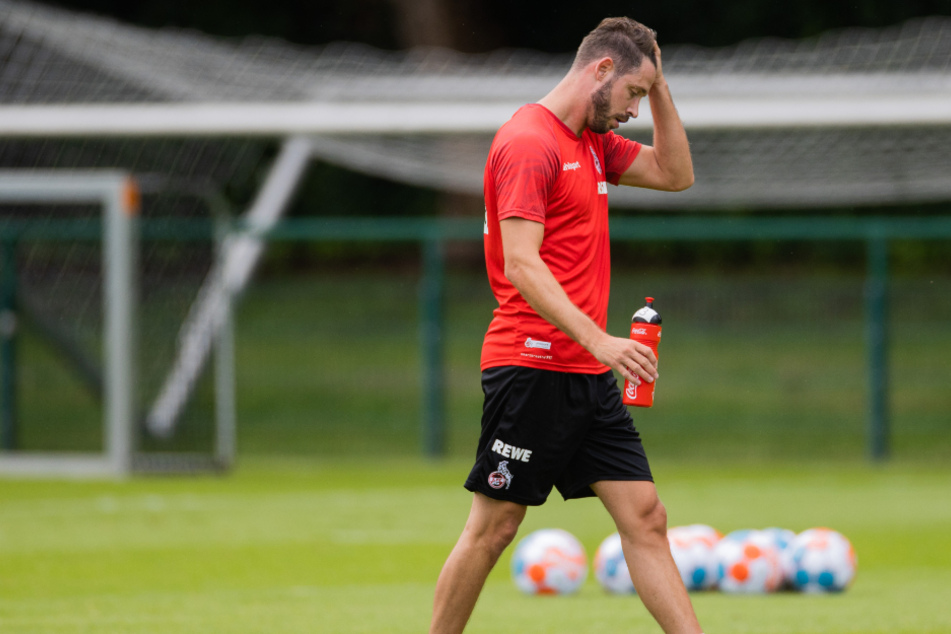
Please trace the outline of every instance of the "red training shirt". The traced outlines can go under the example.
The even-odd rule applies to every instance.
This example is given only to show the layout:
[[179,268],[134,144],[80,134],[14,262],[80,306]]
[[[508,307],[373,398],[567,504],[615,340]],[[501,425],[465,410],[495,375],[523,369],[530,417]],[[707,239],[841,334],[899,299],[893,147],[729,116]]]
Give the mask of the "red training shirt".
[[540,255],[572,302],[604,329],[606,325],[610,282],[610,257],[607,182],[617,185],[621,175],[636,157],[642,145],[610,132],[600,135],[586,128],[580,138],[549,110],[538,103],[520,108],[499,130],[492,143],[484,174],[485,217],[484,244],[488,277],[499,307],[495,310],[482,347],[481,369],[509,365],[578,373],[601,373],[609,369],[571,338],[535,312],[504,275],[504,260],[499,221],[511,217],[526,218],[546,225]]

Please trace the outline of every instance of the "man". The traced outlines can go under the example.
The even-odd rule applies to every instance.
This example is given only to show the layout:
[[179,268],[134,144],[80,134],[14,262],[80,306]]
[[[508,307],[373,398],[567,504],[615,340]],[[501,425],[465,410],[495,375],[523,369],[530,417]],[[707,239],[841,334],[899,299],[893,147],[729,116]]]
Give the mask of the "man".
[[[693,169],[687,139],[662,72],[660,52],[653,31],[628,18],[608,18],[583,40],[570,71],[545,98],[520,109],[495,136],[485,170],[485,252],[490,284],[499,303],[484,341],[481,364],[485,403],[476,462],[465,485],[475,495],[465,529],[443,567],[437,583],[431,634],[462,633],[488,574],[515,535],[529,505],[542,505],[554,485],[566,499],[597,495],[615,520],[638,595],[665,632],[695,634],[701,631],[666,541],[666,511],[658,498],[644,451],[611,370],[636,383],[657,379],[656,358],[647,346],[605,333],[610,277],[606,182],[671,191],[684,190],[693,184]],[[637,115],[641,99],[649,96],[654,125],[653,147],[638,144],[612,133],[622,122]]]

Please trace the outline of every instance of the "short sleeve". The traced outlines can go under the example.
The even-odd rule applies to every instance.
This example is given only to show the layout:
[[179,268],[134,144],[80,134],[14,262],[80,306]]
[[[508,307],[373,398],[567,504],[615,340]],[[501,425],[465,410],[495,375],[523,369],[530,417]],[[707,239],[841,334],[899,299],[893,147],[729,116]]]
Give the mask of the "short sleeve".
[[606,180],[617,186],[621,176],[630,166],[642,148],[642,144],[610,131],[602,135],[604,146],[604,154],[606,166]]
[[489,160],[496,191],[497,211],[499,220],[514,216],[544,222],[550,193],[557,177],[558,159],[557,141],[547,135],[534,132],[520,132],[498,138]]

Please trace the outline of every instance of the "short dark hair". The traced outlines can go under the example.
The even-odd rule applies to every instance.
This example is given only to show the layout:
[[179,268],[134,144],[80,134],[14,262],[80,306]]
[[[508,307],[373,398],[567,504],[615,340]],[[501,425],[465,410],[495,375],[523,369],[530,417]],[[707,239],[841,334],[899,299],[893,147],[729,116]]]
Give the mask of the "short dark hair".
[[572,68],[580,68],[601,57],[608,56],[613,59],[617,74],[623,75],[640,66],[644,57],[648,57],[656,67],[657,62],[654,47],[656,40],[656,31],[628,17],[616,17],[603,19],[600,24],[583,39],[576,54]]

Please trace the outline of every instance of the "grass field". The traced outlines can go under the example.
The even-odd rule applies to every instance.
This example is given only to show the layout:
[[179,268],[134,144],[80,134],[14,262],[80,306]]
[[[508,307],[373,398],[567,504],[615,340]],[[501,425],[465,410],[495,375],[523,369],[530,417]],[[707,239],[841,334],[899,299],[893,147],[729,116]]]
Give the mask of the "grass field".
[[[447,459],[438,463],[419,460],[420,385],[415,271],[262,279],[249,290],[237,314],[238,470],[222,477],[139,478],[126,482],[59,482],[0,480],[0,630],[3,634],[104,632],[393,633],[425,632],[436,577],[464,522],[471,497],[461,488],[476,441],[481,400],[477,355],[493,303],[482,275],[450,274],[446,301]],[[698,593],[693,599],[706,631],[831,634],[950,633],[951,535],[951,330],[951,279],[894,282],[891,364],[894,461],[874,467],[864,462],[866,386],[860,275],[650,275],[628,272],[615,276],[609,331],[620,334],[644,293],[662,297],[665,331],[655,409],[635,412],[672,525],[702,522],[726,531],[778,525],[798,531],[818,524],[836,528],[852,539],[860,558],[857,582],[844,595],[740,597]],[[591,578],[578,596],[539,599],[518,594],[507,575],[508,553],[488,583],[468,633],[659,631],[636,598],[606,596]],[[99,406],[49,348],[27,331],[21,345],[21,447],[33,449],[90,449],[101,445]],[[521,532],[555,525],[577,534],[590,554],[614,528],[594,499],[563,504],[556,496],[545,507],[531,511]],[[188,416],[208,421],[210,405],[205,393]]]
[[[126,482],[84,482],[0,481],[0,632],[7,634],[64,633],[418,633],[426,630],[436,576],[466,517],[470,496],[459,486],[468,467],[464,462],[283,460],[245,459],[238,470],[228,477],[137,479]],[[845,594],[830,596],[780,595],[741,597],[711,593],[693,595],[694,604],[707,632],[914,634],[951,632],[951,547],[951,467],[898,464],[875,468],[856,462],[705,464],[658,460],[653,467],[673,524],[705,522],[721,530],[778,525],[798,530],[821,524],[839,529],[853,540],[860,561],[856,583]],[[597,633],[616,631],[659,631],[636,598],[604,595],[591,577],[579,595],[563,598],[521,596],[508,578],[509,550],[489,581],[468,632]],[[531,510],[520,533],[555,525],[575,533],[591,553],[612,530],[609,518],[594,499],[564,503],[555,494],[546,506]]]

